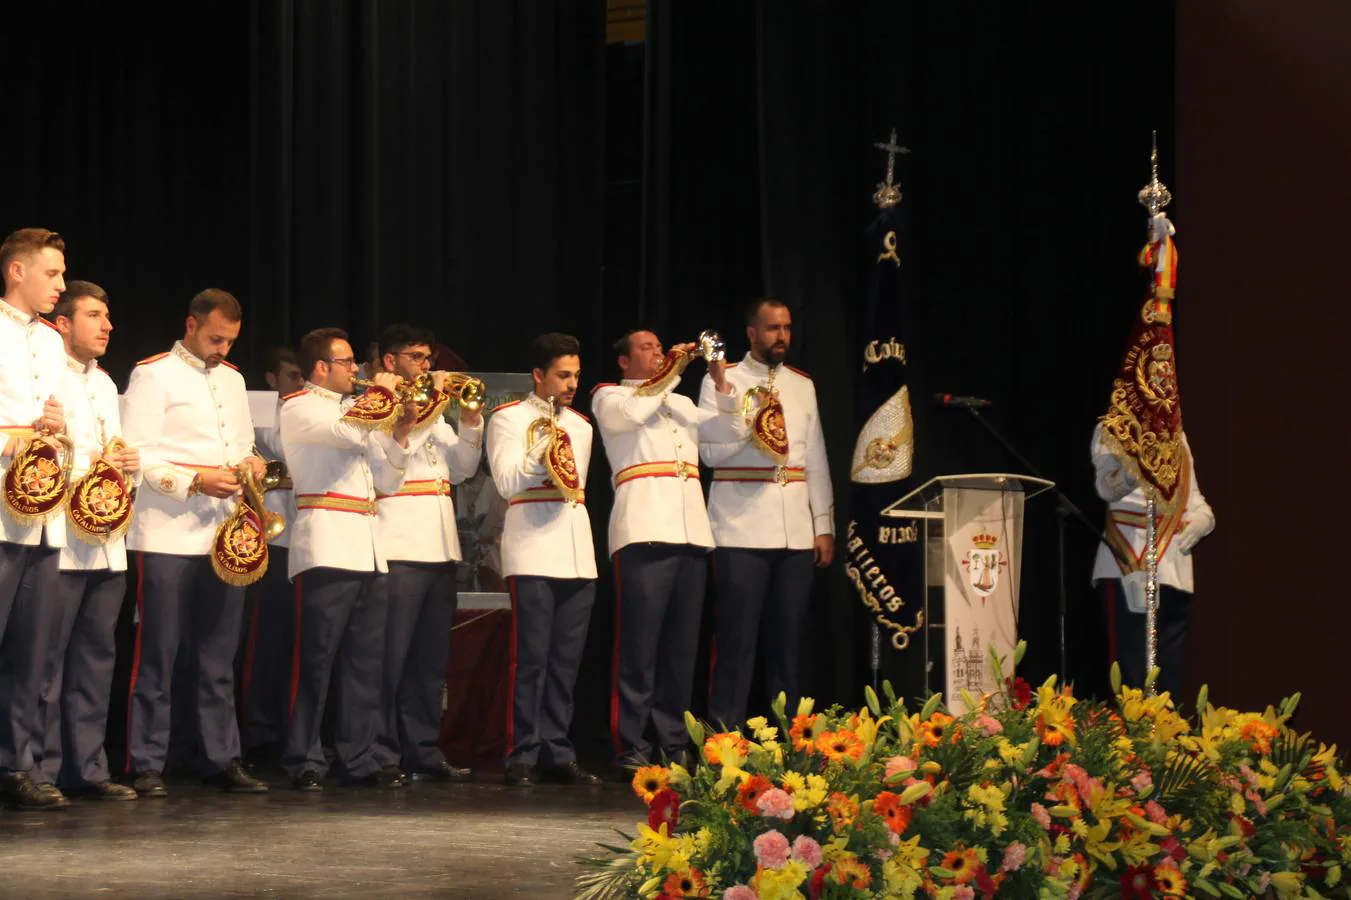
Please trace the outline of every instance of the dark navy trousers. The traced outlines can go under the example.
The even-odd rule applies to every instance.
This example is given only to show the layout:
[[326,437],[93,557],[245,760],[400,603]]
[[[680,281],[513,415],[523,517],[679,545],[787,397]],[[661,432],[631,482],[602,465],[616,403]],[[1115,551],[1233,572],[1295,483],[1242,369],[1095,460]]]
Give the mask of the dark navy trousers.
[[59,628],[59,607],[51,601],[57,592],[59,551],[41,545],[29,546],[7,543],[0,543],[0,636],[0,773],[25,773],[37,780],[44,779],[36,761],[41,755],[42,724],[40,700],[51,646]]

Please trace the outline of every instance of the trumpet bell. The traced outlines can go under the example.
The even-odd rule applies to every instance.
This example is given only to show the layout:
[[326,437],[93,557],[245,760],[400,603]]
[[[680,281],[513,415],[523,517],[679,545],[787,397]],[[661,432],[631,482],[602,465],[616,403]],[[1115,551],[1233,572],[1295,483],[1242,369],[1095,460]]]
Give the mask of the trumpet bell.
[[486,385],[480,380],[463,373],[451,372],[447,384],[447,391],[463,410],[473,413],[479,412],[485,404],[487,399],[487,392]]
[[698,349],[700,354],[706,362],[726,360],[726,343],[718,331],[710,329],[706,329],[699,334],[697,341]]

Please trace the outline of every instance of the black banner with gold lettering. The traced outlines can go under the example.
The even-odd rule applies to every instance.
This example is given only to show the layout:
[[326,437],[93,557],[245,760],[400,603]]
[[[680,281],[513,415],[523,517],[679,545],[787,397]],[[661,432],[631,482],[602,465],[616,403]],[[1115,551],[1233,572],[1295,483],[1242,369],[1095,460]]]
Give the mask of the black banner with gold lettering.
[[851,509],[843,556],[844,572],[866,609],[869,623],[864,638],[870,665],[902,695],[913,696],[923,692],[923,579],[922,532],[916,519],[898,517],[887,509],[921,484],[915,469],[927,469],[917,457],[914,407],[916,392],[907,342],[912,336],[913,311],[907,301],[905,260],[909,247],[901,211],[899,186],[893,182],[895,152],[905,152],[896,145],[894,132],[890,143],[878,146],[889,153],[887,178],[872,197],[881,211],[865,235],[871,273],[858,317],[855,417],[858,430],[850,461]]

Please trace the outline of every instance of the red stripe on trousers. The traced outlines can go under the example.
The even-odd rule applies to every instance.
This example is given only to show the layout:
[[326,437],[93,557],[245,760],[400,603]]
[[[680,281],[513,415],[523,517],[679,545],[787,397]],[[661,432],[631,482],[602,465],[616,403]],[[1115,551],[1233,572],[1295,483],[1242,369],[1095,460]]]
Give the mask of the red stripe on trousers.
[[1117,635],[1117,616],[1115,602],[1115,594],[1116,578],[1109,578],[1104,580],[1106,591],[1105,597],[1107,624],[1109,657],[1109,665],[1118,661]]
[[516,677],[518,664],[517,651],[517,619],[518,613],[516,580],[515,576],[508,576],[506,580],[510,596],[512,611],[509,644],[509,660],[506,729],[507,746],[506,754],[509,758],[514,750],[514,699],[516,688]]
[[612,557],[615,597],[614,633],[612,657],[612,685],[610,709],[610,728],[612,740],[617,756],[622,756],[625,750],[619,731],[619,713],[620,699],[619,692],[622,606],[622,586],[619,555],[617,551]]
[[303,576],[298,574],[294,580],[294,591],[295,605],[293,649],[291,667],[288,706],[288,725],[293,717],[299,687],[301,671],[301,649],[302,643],[301,622],[302,618]]
[[133,772],[133,765],[131,747],[133,731],[132,712],[132,704],[142,652],[142,633],[144,622],[144,553],[136,553],[137,583],[136,591],[137,623],[127,700],[126,753],[124,771],[129,774]]

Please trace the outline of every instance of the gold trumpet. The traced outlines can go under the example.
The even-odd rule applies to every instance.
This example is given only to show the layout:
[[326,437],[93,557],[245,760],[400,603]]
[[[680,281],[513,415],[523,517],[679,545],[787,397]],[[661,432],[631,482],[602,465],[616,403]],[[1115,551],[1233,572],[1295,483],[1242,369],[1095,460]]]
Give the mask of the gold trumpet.
[[446,380],[445,391],[462,409],[472,413],[480,412],[487,401],[487,387],[481,380],[467,374],[458,372],[445,372]]
[[[480,380],[461,372],[445,372],[446,382],[444,393],[449,399],[459,404],[461,408],[473,412],[480,412],[487,399],[486,385]],[[428,407],[439,400],[434,373],[422,373],[412,380],[403,380],[394,391],[398,402],[405,404],[411,402],[421,407]],[[353,385],[368,388],[375,386],[374,380],[353,379]]]

